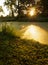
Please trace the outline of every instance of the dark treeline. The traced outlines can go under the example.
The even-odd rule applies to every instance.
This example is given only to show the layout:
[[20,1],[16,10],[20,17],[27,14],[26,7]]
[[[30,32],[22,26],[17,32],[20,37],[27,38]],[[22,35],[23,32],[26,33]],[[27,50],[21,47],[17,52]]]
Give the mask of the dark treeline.
[[[29,7],[34,7],[35,6],[35,7],[38,7],[38,9],[41,9],[42,12],[44,15],[48,15],[48,0],[40,0],[39,2],[37,2],[37,4],[35,3],[35,0],[5,0],[5,2],[4,2],[4,6],[7,6],[8,11],[10,9],[11,10],[9,14],[9,16],[15,17],[15,15],[14,14],[18,14],[18,16],[25,16],[25,14],[23,13],[23,10],[27,10]],[[2,8],[0,7],[0,11],[2,11],[3,12]],[[36,6],[37,5],[37,6]],[[41,6],[41,7],[40,6]]]
[[[36,3],[35,0],[5,0],[4,5],[5,7],[6,5],[6,7],[9,12],[9,14],[8,15],[4,17],[3,15],[1,16],[0,17],[0,22],[5,21],[23,21],[21,22],[25,21],[24,22],[30,21],[30,22],[34,21],[41,22],[46,22],[44,21],[48,22],[48,0],[41,0]],[[28,14],[30,9],[32,8],[35,8],[36,10],[36,15],[32,16],[31,16]],[[3,12],[4,14],[4,12],[1,6],[0,7],[0,12]]]

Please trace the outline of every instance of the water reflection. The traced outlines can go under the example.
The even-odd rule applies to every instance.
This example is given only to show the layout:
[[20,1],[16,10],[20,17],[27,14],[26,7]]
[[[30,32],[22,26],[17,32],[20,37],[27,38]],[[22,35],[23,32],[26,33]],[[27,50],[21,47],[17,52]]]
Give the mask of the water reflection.
[[[40,42],[40,43],[44,43],[44,44],[48,43],[48,39],[47,36],[48,38],[47,33],[45,30],[38,26],[34,25],[30,25],[28,26],[24,29],[22,29],[23,34],[22,38],[27,39],[33,39]],[[23,33],[23,31],[24,31],[24,32]]]
[[[33,39],[31,38],[35,39],[35,40],[45,44],[48,44],[48,22],[7,22],[6,24],[11,27],[15,29],[16,30],[18,31],[15,31],[19,34],[17,35],[20,35],[21,37],[22,33],[24,38]],[[2,23],[0,21],[0,28],[1,30],[1,25]],[[5,22],[4,21],[4,23],[5,23]],[[21,33],[19,33],[19,32],[20,32]]]

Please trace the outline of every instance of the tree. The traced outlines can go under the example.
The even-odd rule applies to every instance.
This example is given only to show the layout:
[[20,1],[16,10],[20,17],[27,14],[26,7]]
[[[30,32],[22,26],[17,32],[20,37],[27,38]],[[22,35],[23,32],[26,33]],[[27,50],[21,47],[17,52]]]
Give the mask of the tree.
[[[26,7],[29,3],[29,7],[31,3],[33,6],[35,3],[35,1],[33,0],[5,0],[5,4],[8,8],[9,9],[11,10],[13,18],[14,16],[14,12],[15,14],[17,10],[18,15],[21,15],[22,11],[22,10],[28,8]],[[18,1],[18,5],[16,5],[16,1]]]
[[3,12],[2,6],[0,6],[0,12]]
[[28,4],[31,5],[29,4],[35,5],[35,0],[20,0],[21,3],[25,4],[26,2],[26,6]]
[[0,6],[0,17],[3,17],[4,12],[2,6]]
[[30,5],[34,6],[35,5],[35,1],[33,0],[18,0],[19,4],[18,2],[18,15],[20,16],[22,12],[22,16],[23,14],[22,10],[27,10],[28,8],[27,9],[28,5],[27,7],[28,4],[30,8]]
[[4,4],[12,11],[12,15],[14,18],[14,13],[16,9],[16,0],[5,0],[5,3]]
[[35,0],[27,0],[28,5],[29,4],[32,4],[33,7],[35,4]]
[[41,0],[41,4],[43,7],[43,12],[47,14],[48,10],[48,0]]

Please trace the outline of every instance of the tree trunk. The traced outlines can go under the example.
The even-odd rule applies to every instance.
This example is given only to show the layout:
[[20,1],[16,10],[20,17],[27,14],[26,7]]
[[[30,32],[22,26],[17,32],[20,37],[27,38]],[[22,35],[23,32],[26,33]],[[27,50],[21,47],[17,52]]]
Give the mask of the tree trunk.
[[11,6],[12,17],[14,17],[14,14],[13,9],[11,4],[10,8]]
[[12,9],[12,17],[14,17],[14,13]]

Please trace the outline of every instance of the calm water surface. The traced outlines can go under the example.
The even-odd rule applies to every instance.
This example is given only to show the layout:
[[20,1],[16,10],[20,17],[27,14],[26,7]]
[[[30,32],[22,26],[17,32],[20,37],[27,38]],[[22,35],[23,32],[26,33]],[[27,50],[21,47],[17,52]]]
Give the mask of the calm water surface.
[[[41,43],[48,44],[48,22],[7,22],[6,25],[8,25],[19,31],[27,28],[26,27],[30,26],[30,25],[32,25],[36,27],[37,31],[33,31],[36,32],[36,34],[33,34],[32,31],[31,34],[29,34],[30,32],[29,31],[27,32],[28,29],[24,31],[24,34],[26,32],[28,33],[29,36],[28,37],[30,37],[31,35],[35,35],[35,38],[33,37],[37,41],[41,42]],[[2,23],[0,23],[0,29],[1,29]],[[5,22],[3,22],[5,24]],[[27,37],[27,35],[25,35]],[[37,35],[37,38],[36,38]],[[38,31],[38,32],[37,32]]]

